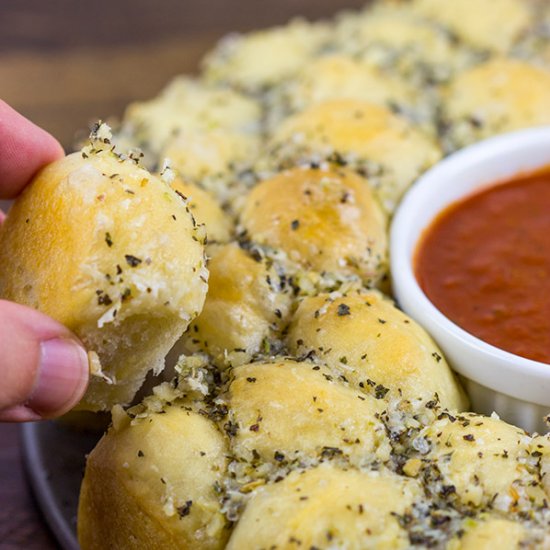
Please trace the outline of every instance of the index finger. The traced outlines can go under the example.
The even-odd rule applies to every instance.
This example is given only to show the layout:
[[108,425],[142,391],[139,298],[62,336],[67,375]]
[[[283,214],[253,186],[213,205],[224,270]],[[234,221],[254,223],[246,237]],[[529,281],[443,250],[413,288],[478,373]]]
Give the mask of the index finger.
[[18,195],[36,172],[43,166],[63,156],[64,152],[58,141],[45,131],[18,113],[2,100],[0,100],[0,199],[10,199]]

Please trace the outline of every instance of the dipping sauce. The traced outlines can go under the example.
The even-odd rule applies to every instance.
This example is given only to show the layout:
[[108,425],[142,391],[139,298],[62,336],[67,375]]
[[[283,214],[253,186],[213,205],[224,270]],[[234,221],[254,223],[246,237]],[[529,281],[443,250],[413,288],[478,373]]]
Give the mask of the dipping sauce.
[[422,289],[435,306],[450,319],[465,330],[496,347],[533,360],[550,363],[550,169],[519,177],[508,182],[490,187],[451,205],[441,213],[424,233],[416,250],[415,267],[416,277]]

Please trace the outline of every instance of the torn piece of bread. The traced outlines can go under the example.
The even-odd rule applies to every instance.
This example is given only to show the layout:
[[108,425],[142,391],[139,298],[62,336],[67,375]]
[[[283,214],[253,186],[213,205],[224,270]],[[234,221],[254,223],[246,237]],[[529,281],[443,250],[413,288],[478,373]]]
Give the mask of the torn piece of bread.
[[161,371],[165,355],[202,308],[207,288],[203,240],[204,227],[197,225],[185,202],[167,184],[140,167],[137,157],[119,155],[112,150],[107,128],[100,126],[89,146],[44,168],[16,201],[0,231],[0,296],[42,311],[64,324],[81,339],[89,353],[92,376],[88,390],[78,408],[89,410],[106,410],[115,404],[131,402],[149,370]]

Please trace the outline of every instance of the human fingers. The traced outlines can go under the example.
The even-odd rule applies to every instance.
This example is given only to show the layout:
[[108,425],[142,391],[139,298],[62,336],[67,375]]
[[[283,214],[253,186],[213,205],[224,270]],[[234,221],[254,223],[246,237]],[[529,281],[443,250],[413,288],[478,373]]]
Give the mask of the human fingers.
[[78,403],[86,389],[88,381],[88,362],[86,352],[76,338],[64,327],[52,319],[39,312],[21,305],[6,301],[0,300],[0,375],[2,379],[0,386],[0,421],[23,421],[50,418],[62,415]]
[[18,194],[31,179],[34,174],[43,166],[62,156],[64,152],[60,144],[49,134],[18,113],[2,100],[0,100],[0,199],[13,198]]

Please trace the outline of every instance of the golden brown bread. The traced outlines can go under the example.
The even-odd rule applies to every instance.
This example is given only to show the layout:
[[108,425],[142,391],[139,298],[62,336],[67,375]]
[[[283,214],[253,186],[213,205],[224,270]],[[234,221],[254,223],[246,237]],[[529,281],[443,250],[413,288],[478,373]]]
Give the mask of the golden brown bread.
[[201,351],[209,354],[216,365],[223,368],[248,362],[251,357],[270,348],[271,342],[279,337],[287,319],[291,303],[290,288],[282,288],[282,280],[276,270],[267,261],[258,258],[254,259],[234,242],[224,246],[212,248],[208,252],[212,255],[208,265],[210,273],[208,294],[202,312],[192,324],[180,343],[182,351],[193,352]]
[[410,507],[421,491],[414,481],[387,474],[375,473],[366,474],[351,470],[346,471],[324,465],[305,472],[295,472],[279,483],[267,485],[255,491],[227,545],[228,550],[238,550],[252,548],[346,548],[351,550],[374,549],[403,549],[409,547],[409,540],[406,532],[400,524],[399,519]]
[[233,228],[233,225],[229,215],[224,212],[216,199],[212,194],[195,184],[185,181],[180,178],[176,178],[171,184],[172,189],[181,194],[187,201],[187,206],[198,224],[204,224],[208,243],[223,243],[230,240]]
[[449,149],[456,149],[475,142],[501,133],[550,124],[550,70],[525,61],[502,58],[494,58],[458,75],[443,91],[442,115]]
[[257,100],[225,87],[213,86],[201,80],[182,76],[176,78],[155,98],[149,101],[133,103],[127,109],[122,126],[116,137],[119,145],[143,148],[146,165],[152,169],[160,169],[168,156],[171,164],[186,181],[199,184],[203,187],[225,197],[228,193],[234,173],[248,169],[259,153],[262,109]]
[[354,99],[363,100],[389,107],[397,106],[405,109],[415,104],[417,100],[416,90],[403,81],[363,61],[344,55],[332,54],[313,60],[296,76],[280,87],[281,99],[286,103],[285,107],[291,112],[300,111],[327,100],[338,99]]
[[152,550],[158,548],[175,549],[213,550],[223,548],[228,532],[215,489],[225,475],[227,450],[224,439],[212,422],[182,404],[175,404],[157,413],[147,413],[132,419],[119,411],[115,424],[102,439],[88,458],[86,473],[82,485],[78,517],[79,540],[82,547],[91,550],[110,548]]
[[256,185],[247,196],[240,218],[247,237],[253,242],[284,252],[289,260],[298,264],[302,269],[348,276],[356,275],[367,284],[376,284],[387,270],[387,254],[386,217],[370,189],[366,180],[350,170],[329,166],[317,168],[296,168],[281,173]]
[[149,101],[133,103],[128,107],[125,117],[125,124],[133,131],[138,143],[144,143],[156,153],[160,153],[175,138],[182,132],[189,133],[191,137],[209,135],[210,131],[220,130],[228,135],[255,135],[259,129],[260,106],[257,101],[233,90],[211,86],[199,80],[181,76],[174,79],[162,92],[159,96]]
[[[335,37],[338,51],[361,60],[403,80],[408,85],[413,84],[428,101],[435,101],[431,93],[433,84],[444,82],[458,70],[470,65],[475,60],[468,48],[459,47],[454,37],[421,13],[412,2],[399,2],[383,1],[373,3],[358,13],[354,12],[344,15],[338,19],[335,29]],[[444,2],[441,6],[449,5]]]
[[430,469],[435,463],[440,476],[438,483],[453,488],[453,495],[461,504],[480,508],[489,504],[491,509],[507,512],[523,507],[532,502],[541,505],[547,497],[544,490],[539,484],[538,457],[532,455],[532,440],[523,430],[502,421],[497,418],[487,417],[473,413],[462,413],[458,415],[444,415],[420,432],[419,437],[426,441],[428,452],[421,451],[424,467]]
[[[550,485],[550,446],[547,435],[532,438],[498,419],[463,412],[468,402],[437,346],[426,333],[369,284],[385,289],[386,220],[413,181],[449,150],[505,130],[544,124],[549,106],[546,68],[537,67],[549,50],[543,0],[411,0],[381,0],[360,11],[341,14],[332,23],[311,24],[303,22],[225,39],[206,60],[202,79],[178,79],[156,100],[129,109],[123,128],[136,145],[144,145],[151,165],[158,170],[167,154],[186,182],[190,204],[217,244],[209,246],[210,285],[204,308],[173,351],[180,356],[170,388],[175,396],[145,415],[110,433],[90,461],[81,504],[81,539],[85,550],[91,533],[120,530],[111,544],[194,548],[203,543],[239,548],[437,548],[549,548],[547,497]],[[155,464],[195,492],[192,499],[180,496],[181,521],[165,513],[165,494],[147,469],[152,463],[128,460],[129,472],[111,458],[135,452],[145,435]],[[171,418],[173,403],[184,403],[194,422],[181,419],[145,433],[145,422]],[[220,461],[198,459],[187,451],[207,444],[216,441]],[[150,487],[133,493],[125,491],[131,476]],[[101,511],[111,506],[121,510],[120,525]],[[198,543],[196,537],[210,517],[214,530]],[[205,486],[196,486],[186,477],[188,467],[199,480],[209,479]],[[195,508],[195,498],[209,501],[209,512]],[[239,223],[232,229],[220,205]],[[220,516],[232,523],[220,532]],[[373,192],[387,213],[382,216]],[[535,29],[533,13],[541,14]]]
[[315,463],[334,452],[342,459],[357,466],[362,466],[377,460],[386,460],[390,450],[384,427],[378,418],[385,404],[368,393],[345,386],[340,378],[342,372],[304,362],[282,360],[277,362],[243,365],[233,370],[227,394],[224,399],[230,411],[229,419],[238,429],[232,441],[232,452],[239,460],[252,462],[255,457],[263,462],[274,465],[283,464]]
[[105,410],[118,403],[130,403],[149,370],[162,371],[166,353],[202,308],[207,288],[202,228],[197,226],[185,203],[166,183],[153,176],[131,159],[117,156],[108,143],[95,140],[93,145],[56,162],[42,170],[16,201],[0,231],[0,296],[38,309],[66,325],[81,339],[89,353],[92,376],[89,388],[79,407],[88,410]]
[[274,132],[268,145],[264,162],[268,167],[285,168],[310,162],[318,163],[331,161],[346,165],[364,175],[375,190],[386,210],[393,211],[402,195],[418,176],[441,158],[441,152],[433,140],[406,120],[380,105],[353,99],[340,99],[324,101],[284,120]]
[[472,47],[484,50],[503,52],[509,50],[533,21],[528,2],[521,0],[454,0],[450,2],[442,2],[438,0],[413,0],[413,8],[425,16],[445,26],[460,39]]
[[203,60],[204,74],[207,81],[233,84],[236,88],[255,92],[273,86],[285,78],[292,76],[309,63],[328,39],[328,27],[323,24],[312,24],[302,20],[295,20],[284,26],[271,28],[249,33],[245,36],[234,34],[227,37]]
[[436,400],[449,409],[465,410],[468,400],[445,360],[441,351],[425,331],[378,291],[357,291],[353,291],[344,296],[333,296],[326,294],[305,298],[298,307],[289,329],[287,340],[290,352],[297,356],[312,356],[322,363],[345,370],[346,377],[353,385],[365,387],[381,385],[380,392],[386,392],[389,398]]

